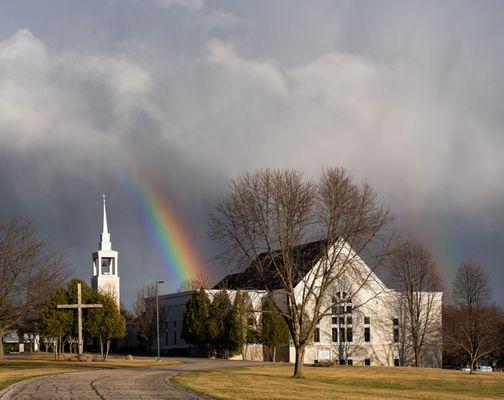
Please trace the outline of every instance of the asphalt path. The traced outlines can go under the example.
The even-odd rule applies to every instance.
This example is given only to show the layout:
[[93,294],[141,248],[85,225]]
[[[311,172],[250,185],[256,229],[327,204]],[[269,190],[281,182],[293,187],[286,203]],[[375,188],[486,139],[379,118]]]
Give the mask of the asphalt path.
[[176,358],[182,363],[171,365],[149,366],[118,369],[92,370],[48,376],[26,380],[13,385],[0,394],[0,400],[26,400],[30,399],[39,400],[91,400],[99,399],[104,400],[127,399],[186,399],[210,399],[208,398],[178,387],[170,383],[170,379],[176,376],[196,371],[208,371],[222,368],[268,364],[255,362],[185,358]]

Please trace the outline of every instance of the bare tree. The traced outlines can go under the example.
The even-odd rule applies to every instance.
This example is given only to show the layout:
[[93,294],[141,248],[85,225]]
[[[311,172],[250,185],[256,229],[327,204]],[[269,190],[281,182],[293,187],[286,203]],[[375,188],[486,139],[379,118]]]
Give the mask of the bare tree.
[[[387,229],[392,219],[390,212],[378,205],[376,193],[367,184],[357,185],[347,171],[341,168],[331,168],[325,170],[317,183],[304,180],[300,172],[289,170],[264,170],[239,177],[231,182],[229,195],[210,215],[210,235],[222,247],[221,259],[242,269],[247,266],[261,288],[267,290],[278,311],[282,314],[288,326],[296,353],[294,376],[301,377],[305,348],[313,339],[313,335],[318,323],[325,315],[329,315],[333,303],[331,297],[332,288],[344,274],[351,274],[354,279],[354,288],[347,296],[352,296],[374,278],[373,270],[382,264],[384,255],[388,254],[389,234]],[[364,254],[372,270],[364,268],[361,258]],[[314,251],[319,257],[312,257]]]
[[25,332],[33,328],[35,322],[54,291],[61,285],[69,275],[68,265],[61,253],[56,251],[44,240],[40,238],[33,224],[27,219],[13,218],[9,220],[0,220],[0,356],[3,356],[3,337],[6,332],[13,329]]
[[150,349],[155,337],[156,305],[154,300],[156,296],[156,286],[153,282],[152,284],[144,285],[141,289],[137,291],[137,295],[133,305],[134,321],[137,333],[137,337],[145,344],[147,350],[151,350]]
[[441,292],[443,288],[443,282],[441,274],[430,253],[423,245],[413,240],[407,240],[398,247],[394,254],[394,261],[390,268],[391,280],[398,292],[395,306],[399,319],[399,323],[404,336],[400,339],[403,346],[403,360],[405,351],[409,348],[413,354],[415,367],[421,366],[424,350],[429,343],[441,342],[441,311],[442,303]]
[[446,324],[446,332],[445,337],[465,354],[468,360],[471,373],[473,372],[476,364],[479,360],[493,351],[496,343],[496,324],[498,313],[492,302],[492,296],[490,279],[484,267],[471,258],[462,263],[459,267],[453,283],[453,306],[448,309],[445,316]]
[[212,287],[210,279],[208,276],[200,272],[195,276],[184,281],[182,283],[178,291],[181,292],[185,291],[198,290],[201,288],[207,289]]

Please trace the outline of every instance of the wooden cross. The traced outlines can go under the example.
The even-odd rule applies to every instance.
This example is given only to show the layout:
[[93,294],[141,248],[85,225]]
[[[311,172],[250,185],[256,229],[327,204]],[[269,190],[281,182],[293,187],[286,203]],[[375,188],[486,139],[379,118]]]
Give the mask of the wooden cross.
[[57,309],[77,309],[78,315],[78,354],[81,355],[83,354],[83,346],[82,323],[82,308],[101,308],[103,304],[82,304],[81,297],[81,283],[77,283],[77,304],[73,304],[57,305]]

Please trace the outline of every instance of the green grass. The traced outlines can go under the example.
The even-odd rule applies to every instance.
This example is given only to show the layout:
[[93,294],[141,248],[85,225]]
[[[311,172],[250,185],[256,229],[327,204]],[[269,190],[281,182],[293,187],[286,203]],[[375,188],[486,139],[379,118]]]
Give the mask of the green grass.
[[173,381],[182,386],[218,399],[252,399],[262,400],[291,399],[415,399],[435,400],[454,399],[504,399],[504,373],[469,374],[460,371],[433,369],[381,367],[331,367],[327,368],[305,367],[305,377],[300,379],[292,378],[292,365],[280,365],[276,366],[237,368],[208,372],[202,372],[178,377]]

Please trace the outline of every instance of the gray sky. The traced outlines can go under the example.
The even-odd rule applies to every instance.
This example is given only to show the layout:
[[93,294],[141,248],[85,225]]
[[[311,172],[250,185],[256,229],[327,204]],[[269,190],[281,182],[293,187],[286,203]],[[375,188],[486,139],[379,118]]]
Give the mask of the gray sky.
[[[504,238],[503,138],[504,116],[504,3],[500,1],[469,2],[455,1],[293,1],[117,0],[76,2],[70,1],[0,1],[0,208],[2,216],[25,215],[32,217],[46,236],[67,253],[79,276],[89,278],[91,252],[96,250],[101,225],[100,202],[102,191],[108,194],[109,227],[114,248],[119,251],[122,300],[128,307],[138,287],[159,278],[169,281],[163,291],[175,290],[179,283],[170,280],[127,197],[128,171],[141,171],[172,204],[205,261],[212,259],[212,244],[205,240],[207,213],[224,194],[229,179],[245,171],[266,167],[291,167],[303,170],[307,177],[316,177],[324,166],[340,165],[349,169],[359,181],[366,178],[396,215],[399,230],[427,242],[449,282],[459,262],[472,255],[489,268],[497,301],[504,303],[504,268],[501,255]],[[209,271],[217,279],[222,273],[209,261]]]

